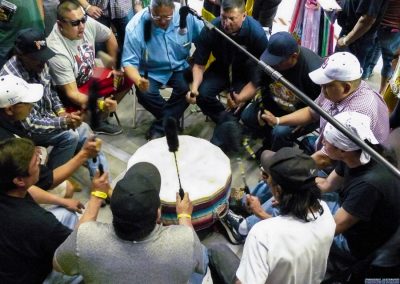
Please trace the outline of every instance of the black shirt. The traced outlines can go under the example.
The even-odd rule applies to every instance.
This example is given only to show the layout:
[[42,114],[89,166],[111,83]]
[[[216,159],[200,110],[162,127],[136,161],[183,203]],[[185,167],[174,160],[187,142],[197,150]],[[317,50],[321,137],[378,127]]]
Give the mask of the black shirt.
[[52,213],[42,208],[33,200],[28,192],[25,198],[18,198],[9,196],[4,194],[0,194],[0,258],[1,262],[0,269],[0,283],[42,283],[52,269],[52,259],[56,249],[68,236],[72,231],[61,224]]
[[[263,86],[263,101],[264,107],[275,115],[283,115],[299,109],[306,105],[301,101],[289,90],[280,83],[276,82],[266,73],[262,69],[258,69],[254,77],[251,81],[257,87]],[[320,86],[314,83],[310,78],[308,74],[322,66],[323,60],[321,57],[309,49],[301,46],[298,60],[295,66],[287,70],[280,72],[284,77],[286,79],[313,100],[317,98],[321,90]]]
[[348,243],[352,255],[359,258],[367,256],[386,242],[397,229],[400,224],[400,180],[390,173],[387,169],[373,161],[367,164],[354,168],[348,168],[343,162],[339,162],[335,170],[340,176],[344,177],[344,182],[339,194],[341,207],[350,214],[360,219],[360,221],[343,233]]

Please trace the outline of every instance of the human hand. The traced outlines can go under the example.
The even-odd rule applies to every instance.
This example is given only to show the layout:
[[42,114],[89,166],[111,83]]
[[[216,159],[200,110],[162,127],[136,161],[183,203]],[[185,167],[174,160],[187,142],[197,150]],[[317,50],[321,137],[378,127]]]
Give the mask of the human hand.
[[193,211],[193,205],[189,197],[189,193],[187,192],[184,193],[184,197],[185,198],[181,199],[179,194],[177,191],[176,196],[176,213],[179,214],[187,214],[191,215]]
[[69,129],[74,129],[74,130],[80,126],[82,122],[82,119],[80,111],[76,112],[74,112],[66,115],[66,121]]
[[113,97],[112,95],[104,100],[104,111],[109,112],[115,112],[117,108],[117,102]]
[[82,213],[82,209],[85,209],[85,206],[78,200],[74,199],[64,198],[62,204],[62,206],[68,210],[73,212]]
[[100,173],[97,169],[95,176],[93,178],[91,187],[91,191],[99,191],[108,194],[110,189],[110,186],[108,176],[108,172],[104,172],[100,177]]
[[198,91],[188,91],[186,95],[186,101],[190,104],[196,104],[197,100],[196,98],[199,94]]
[[276,117],[270,112],[266,110],[265,109],[263,113],[259,113],[261,114],[260,116],[262,120],[263,121],[267,123],[272,127],[276,126],[278,123],[278,118]]
[[8,16],[4,13],[4,10],[0,8],[0,21],[1,21],[3,22],[8,20]]
[[101,139],[94,136],[94,135],[89,139],[87,139],[81,150],[87,159],[89,158],[93,158],[97,156],[101,149],[102,141]]
[[118,70],[111,70],[107,77],[108,78],[112,76],[113,78],[113,84],[114,90],[118,90],[123,84],[124,78],[124,73],[122,71]]
[[140,77],[139,81],[136,85],[137,88],[142,92],[147,92],[149,88],[149,80],[143,77]]
[[246,207],[247,211],[256,215],[259,215],[260,212],[264,212],[264,211],[261,206],[261,204],[258,197],[247,194],[246,197]]
[[346,39],[345,41],[345,36],[343,36],[339,38],[337,42],[337,46],[341,48],[343,48],[347,46]]
[[91,5],[90,5],[89,9],[86,10],[86,13],[93,18],[96,19],[102,16],[103,12],[102,11],[99,7]]

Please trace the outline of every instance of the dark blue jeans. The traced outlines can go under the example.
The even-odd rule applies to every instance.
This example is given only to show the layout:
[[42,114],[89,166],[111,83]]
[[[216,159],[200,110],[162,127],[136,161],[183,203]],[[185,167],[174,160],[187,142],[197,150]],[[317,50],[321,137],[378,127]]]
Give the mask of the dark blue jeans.
[[167,85],[173,89],[170,97],[167,101],[160,95],[160,89],[163,85],[163,84],[153,79],[149,78],[150,83],[148,92],[143,93],[138,89],[136,89],[136,95],[140,104],[156,118],[156,121],[152,125],[149,132],[153,134],[156,132],[162,134],[164,133],[163,122],[167,117],[172,117],[179,121],[188,106],[185,97],[186,93],[189,91],[189,87],[184,77],[184,71],[175,71],[167,83]]
[[[199,95],[197,98],[197,104],[205,115],[211,118],[214,122],[218,122],[220,116],[225,109],[225,106],[219,101],[218,96],[221,92],[230,88],[229,80],[229,76],[227,71],[218,70],[214,65],[211,65],[206,71],[203,76],[203,80],[199,88]],[[235,76],[232,81],[233,81],[232,86],[233,90],[237,93],[247,84],[246,76]]]

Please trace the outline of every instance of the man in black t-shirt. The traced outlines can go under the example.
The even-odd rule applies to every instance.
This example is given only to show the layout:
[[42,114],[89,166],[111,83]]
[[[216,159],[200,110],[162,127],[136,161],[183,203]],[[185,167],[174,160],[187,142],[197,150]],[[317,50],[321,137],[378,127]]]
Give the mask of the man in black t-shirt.
[[52,258],[55,250],[67,237],[72,232],[57,220],[53,214],[40,207],[32,198],[27,190],[38,181],[40,169],[40,159],[34,145],[30,140],[22,138],[14,138],[0,142],[0,220],[0,257],[1,261],[0,270],[0,283],[41,283],[52,270]]
[[[288,114],[305,106],[293,93],[280,83],[275,81],[266,73],[262,69],[258,69],[251,81],[235,97],[234,103],[237,104],[243,103],[255,97],[258,88],[261,88],[262,95],[254,102],[248,105],[246,109],[242,112],[241,118],[246,127],[259,136],[265,138],[264,143],[265,147],[275,151],[283,147],[289,147],[293,145],[289,138],[294,128],[287,126],[275,126],[274,129],[264,123],[259,117],[259,113],[260,109],[266,109],[278,116]],[[320,86],[312,82],[308,74],[321,66],[323,61],[322,58],[309,49],[299,46],[291,34],[287,32],[278,32],[271,36],[267,47],[260,59],[278,71],[290,82],[307,95],[313,100],[320,94]]]
[[[369,255],[386,242],[394,233],[400,225],[400,180],[384,167],[371,160],[369,155],[337,129],[328,123],[324,130],[324,145],[329,158],[340,161],[334,171],[326,178],[317,178],[317,185],[324,192],[336,190],[339,198],[338,203],[331,202],[330,206],[335,217],[336,227],[334,243],[341,250],[348,253],[357,258],[363,258]],[[334,117],[349,130],[354,136],[364,140],[368,140],[379,151],[378,142],[370,129],[370,117],[356,112],[341,112]]]
[[369,52],[373,47],[373,41],[377,30],[387,7],[388,0],[353,0],[351,1],[343,1],[342,9],[338,14],[338,23],[342,29],[339,38],[337,42],[336,51],[348,51],[354,54],[359,61],[361,66],[364,66],[366,58]]

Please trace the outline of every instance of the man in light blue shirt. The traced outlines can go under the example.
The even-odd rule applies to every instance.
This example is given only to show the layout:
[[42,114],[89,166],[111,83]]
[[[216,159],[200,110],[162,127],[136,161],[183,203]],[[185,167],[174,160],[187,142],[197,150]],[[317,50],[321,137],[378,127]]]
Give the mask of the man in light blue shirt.
[[[150,6],[134,16],[127,26],[122,62],[126,74],[135,84],[137,97],[140,104],[155,116],[156,120],[152,125],[148,133],[148,138],[153,139],[164,135],[163,122],[168,116],[179,120],[188,105],[185,99],[185,95],[189,89],[188,85],[184,78],[184,72],[189,66],[187,59],[190,55],[191,43],[195,42],[204,24],[190,14],[186,16],[186,29],[179,28],[180,21],[179,8],[172,0],[152,0]],[[161,96],[159,90],[164,84],[173,88],[172,94],[169,100],[165,101]]]

